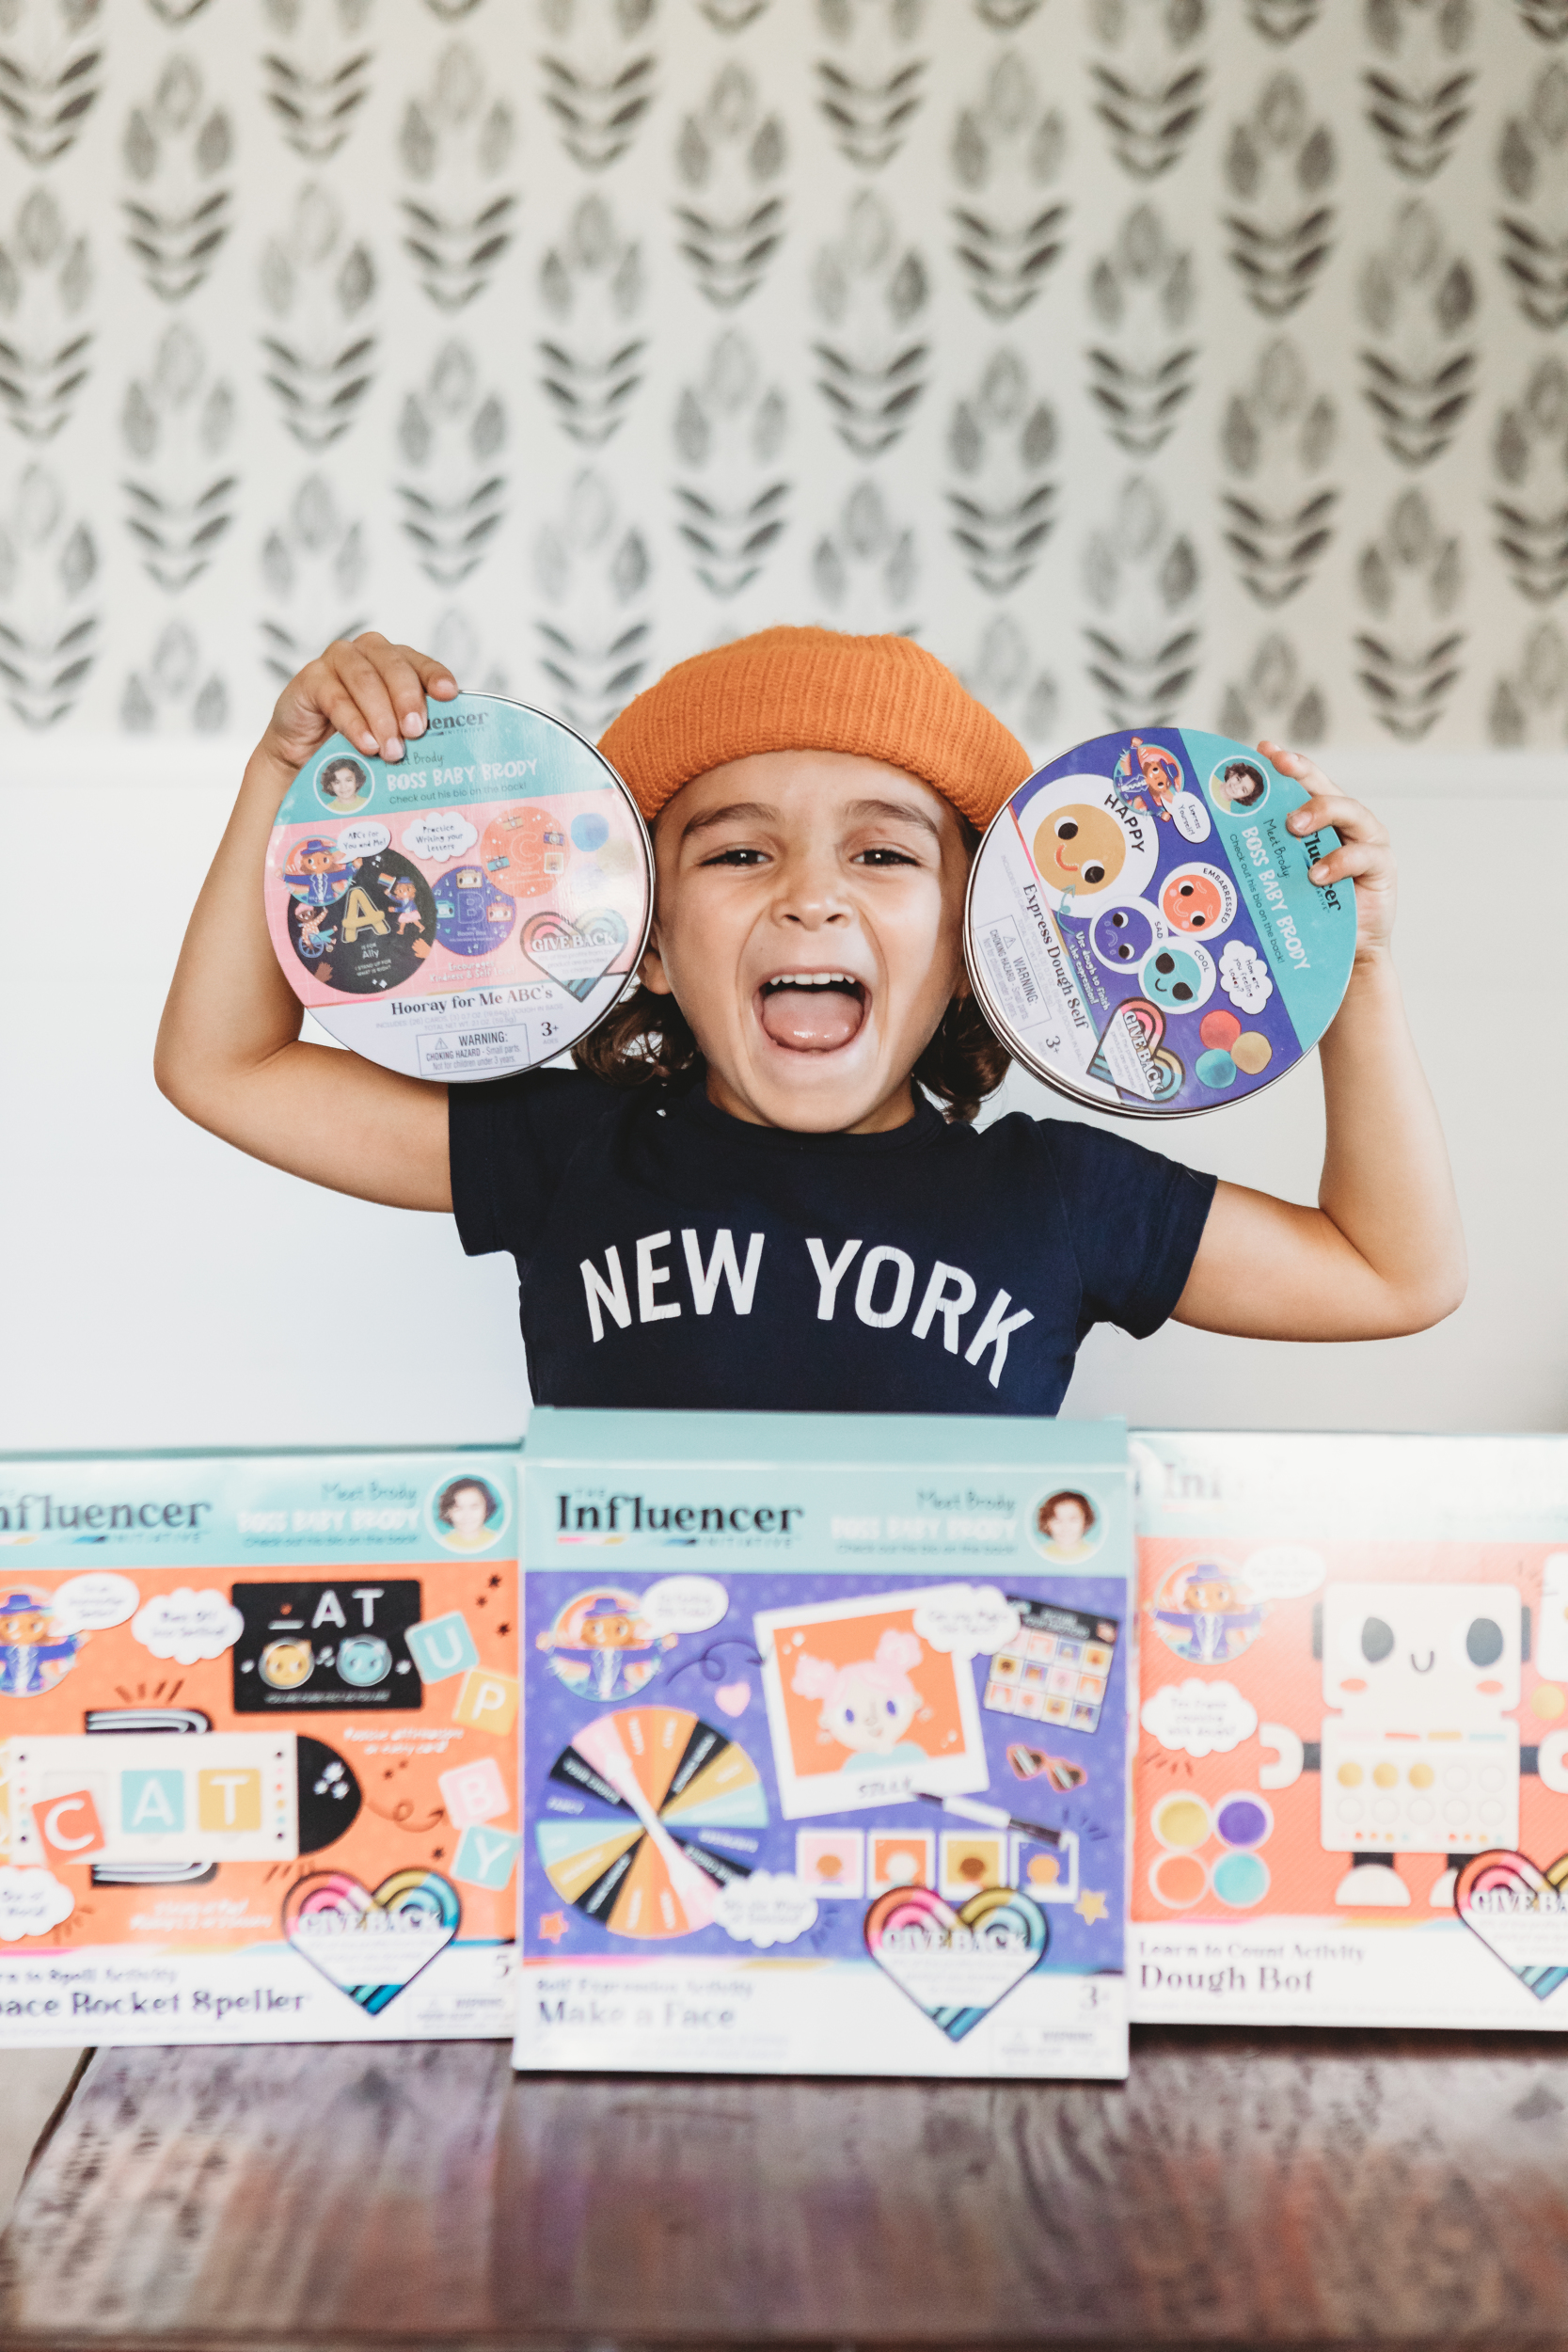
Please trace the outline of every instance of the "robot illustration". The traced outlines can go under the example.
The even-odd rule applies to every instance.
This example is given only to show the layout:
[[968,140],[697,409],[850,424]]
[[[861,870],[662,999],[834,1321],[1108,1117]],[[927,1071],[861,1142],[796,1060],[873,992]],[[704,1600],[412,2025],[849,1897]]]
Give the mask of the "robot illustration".
[[[1135,735],[1131,739],[1129,751],[1122,754],[1114,771],[1114,781],[1130,803],[1164,821],[1170,822],[1174,802],[1183,790],[1183,775],[1177,756],[1162,747],[1147,744]],[[1132,789],[1133,760],[1139,770],[1139,789]]]
[[1413,1896],[1396,1863],[1400,1854],[1441,1858],[1445,1866],[1424,1892],[1432,1908],[1451,1907],[1458,1867],[1484,1850],[1518,1846],[1520,1770],[1536,1768],[1535,1751],[1522,1753],[1514,1711],[1521,1701],[1521,1667],[1528,1654],[1528,1614],[1515,1588],[1496,1582],[1441,1583],[1425,1581],[1328,1584],[1323,1590],[1320,1644],[1326,1713],[1317,1753],[1283,1725],[1263,1724],[1259,1734],[1279,1759],[1259,1775],[1264,1788],[1287,1788],[1316,1761],[1321,1768],[1321,1845],[1353,1859],[1335,1894],[1340,1905],[1408,1907]]
[[549,1670],[575,1694],[600,1700],[636,1694],[658,1673],[657,1657],[632,1654],[673,1646],[676,1635],[656,1636],[642,1615],[640,1597],[619,1588],[596,1587],[573,1597],[560,1611],[550,1628],[536,1636],[536,1647],[548,1654]]

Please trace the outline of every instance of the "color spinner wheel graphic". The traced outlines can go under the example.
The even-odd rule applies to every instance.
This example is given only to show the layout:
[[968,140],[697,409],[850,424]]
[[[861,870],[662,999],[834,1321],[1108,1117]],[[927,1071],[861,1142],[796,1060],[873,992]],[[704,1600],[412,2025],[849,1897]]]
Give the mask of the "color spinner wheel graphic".
[[621,778],[590,744],[547,714],[496,695],[466,694],[429,707],[428,730],[391,766],[335,735],[298,772],[282,803],[270,838],[263,889],[268,931],[290,987],[331,1036],[367,1058],[406,1074],[448,1082],[480,1081],[533,1068],[582,1040],[611,1009],[642,954],[652,913],[652,856],[645,826]]
[[557,1894],[611,1933],[638,1939],[667,1939],[696,1931],[711,1923],[721,1888],[750,1874],[747,1867],[702,1842],[710,1828],[763,1828],[768,1818],[765,1793],[755,1763],[736,1742],[689,1711],[671,1707],[641,1707],[611,1712],[578,1731],[552,1766],[549,1778],[590,1801],[591,1816],[540,1820],[536,1832],[541,1861]]
[[980,1007],[998,1038],[1030,1072],[1073,1101],[1131,1118],[1171,1119],[1219,1107],[1272,1084],[1308,1054],[1336,1014],[1350,977],[1356,933],[1354,884],[1314,885],[1307,869],[1338,844],[1331,829],[1298,838],[1285,821],[1310,795],[1250,747],[1198,730],[1159,726],[1101,737],[1075,747],[1020,786],[991,822],[972,867],[965,912],[965,959]]

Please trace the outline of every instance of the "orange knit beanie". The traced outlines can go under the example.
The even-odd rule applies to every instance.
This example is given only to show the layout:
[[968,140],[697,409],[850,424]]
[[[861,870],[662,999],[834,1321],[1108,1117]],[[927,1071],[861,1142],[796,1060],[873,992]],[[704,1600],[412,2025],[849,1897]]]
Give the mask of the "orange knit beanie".
[[861,755],[888,764],[930,783],[977,829],[984,829],[1011,792],[1032,773],[1034,764],[1015,737],[930,653],[904,636],[853,636],[819,628],[780,626],[714,648],[676,665],[630,703],[605,733],[598,748],[623,777],[648,822],[685,783],[711,769],[753,754],[791,750],[824,750]]

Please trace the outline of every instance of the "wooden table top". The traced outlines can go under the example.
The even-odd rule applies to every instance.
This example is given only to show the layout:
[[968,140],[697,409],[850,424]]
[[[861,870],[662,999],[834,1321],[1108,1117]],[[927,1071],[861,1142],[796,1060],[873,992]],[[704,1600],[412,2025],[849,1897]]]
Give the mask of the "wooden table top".
[[1140,2030],[1128,2086],[514,2075],[495,2043],[105,2051],[94,2058],[0,2241],[0,2344],[8,2352],[112,2352],[113,2347],[335,2352],[364,2348],[706,2346],[1561,2346],[1568,2343],[1568,2046],[1552,2037]]

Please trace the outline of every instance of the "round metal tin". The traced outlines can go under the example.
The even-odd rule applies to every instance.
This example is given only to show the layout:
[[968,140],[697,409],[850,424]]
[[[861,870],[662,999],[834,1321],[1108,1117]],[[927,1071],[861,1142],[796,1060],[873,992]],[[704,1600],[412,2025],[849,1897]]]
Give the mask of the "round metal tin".
[[1023,783],[990,825],[972,869],[966,906],[964,951],[977,999],[999,1038],[1031,1073],[1079,1104],[1132,1118],[1192,1116],[1256,1093],[1295,1066],[1317,1042],[1337,1011],[1351,974],[1356,930],[1354,884],[1313,885],[1307,868],[1339,842],[1332,829],[1298,840],[1284,819],[1310,795],[1246,745],[1197,730],[1156,727],[1102,736],[1076,747]]
[[334,736],[301,770],[285,796],[270,840],[264,883],[266,921],[279,962],[296,995],[327,1032],[366,1058],[409,1075],[455,1083],[489,1079],[544,1064],[586,1036],[610,1009],[641,960],[652,916],[653,867],[648,832],[623,781],[594,748],[560,721],[500,696],[467,693],[429,707],[429,728],[391,765]]

